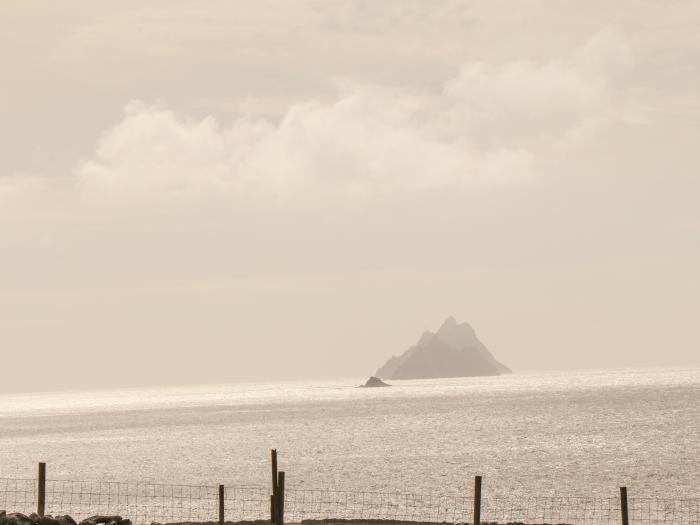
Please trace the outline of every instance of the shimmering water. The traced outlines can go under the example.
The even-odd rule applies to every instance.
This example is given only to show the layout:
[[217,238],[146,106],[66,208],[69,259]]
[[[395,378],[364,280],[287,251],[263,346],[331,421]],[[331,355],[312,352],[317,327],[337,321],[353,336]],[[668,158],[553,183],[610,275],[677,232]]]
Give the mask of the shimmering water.
[[391,389],[357,389],[361,379],[349,380],[49,394],[0,396],[0,477],[33,477],[36,461],[47,461],[50,478],[204,484],[267,485],[269,448],[279,448],[281,466],[287,473],[287,486],[386,491],[400,490],[433,493],[467,490],[475,473],[484,475],[484,491],[494,496],[511,493],[615,496],[616,487],[625,483],[634,494],[697,497],[700,490],[700,369],[649,369],[521,374],[498,377],[395,382]]

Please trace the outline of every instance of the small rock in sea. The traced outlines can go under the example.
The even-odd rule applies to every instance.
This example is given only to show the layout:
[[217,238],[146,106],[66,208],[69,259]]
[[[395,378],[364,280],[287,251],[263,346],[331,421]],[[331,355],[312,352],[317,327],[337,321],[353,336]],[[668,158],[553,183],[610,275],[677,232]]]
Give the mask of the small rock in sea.
[[371,376],[364,385],[361,385],[362,388],[385,387],[387,387],[392,386],[383,381],[379,378],[374,376]]

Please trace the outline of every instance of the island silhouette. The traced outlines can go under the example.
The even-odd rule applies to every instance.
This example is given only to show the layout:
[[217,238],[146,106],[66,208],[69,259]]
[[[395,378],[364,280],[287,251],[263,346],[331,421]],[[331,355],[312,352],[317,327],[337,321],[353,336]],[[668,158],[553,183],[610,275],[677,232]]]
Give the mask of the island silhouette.
[[474,329],[467,322],[459,323],[450,315],[436,332],[426,331],[417,343],[398,356],[391,357],[373,376],[388,380],[403,379],[420,379],[483,376],[493,376],[512,372],[508,367],[497,361],[488,349],[477,337]]

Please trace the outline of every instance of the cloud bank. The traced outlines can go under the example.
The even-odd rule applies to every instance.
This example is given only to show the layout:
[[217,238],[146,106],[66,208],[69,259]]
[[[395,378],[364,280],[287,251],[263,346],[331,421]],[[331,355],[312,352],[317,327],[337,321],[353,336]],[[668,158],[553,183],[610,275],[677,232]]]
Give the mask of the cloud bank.
[[[242,198],[300,198],[335,195],[363,197],[436,188],[463,188],[521,183],[538,178],[538,164],[566,151],[608,122],[623,118],[629,113],[624,96],[624,72],[633,64],[633,57],[624,39],[612,30],[604,30],[570,56],[548,62],[514,61],[495,65],[468,63],[433,93],[373,86],[345,86],[334,103],[311,101],[295,104],[277,121],[245,114],[225,124],[212,117],[197,119],[178,113],[164,104],[134,100],[125,106],[123,119],[101,136],[94,154],[80,161],[75,170],[76,185],[85,199],[98,202],[129,202],[196,199],[208,195],[229,195]],[[10,180],[14,189],[27,185]]]

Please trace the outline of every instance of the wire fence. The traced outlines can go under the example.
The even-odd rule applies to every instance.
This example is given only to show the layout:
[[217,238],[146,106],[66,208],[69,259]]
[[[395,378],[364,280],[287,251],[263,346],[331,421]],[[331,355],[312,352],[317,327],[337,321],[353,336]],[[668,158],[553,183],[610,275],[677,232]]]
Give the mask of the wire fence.
[[[219,514],[218,486],[203,486],[95,481],[46,480],[45,513],[53,515],[69,515],[78,521],[97,514],[120,515],[138,525],[154,523],[217,522]],[[340,522],[346,520],[369,522],[380,520],[421,523],[472,523],[473,500],[466,495],[432,495],[405,493],[341,491],[306,489],[286,489],[284,493],[284,516],[287,523],[320,520]],[[481,501],[481,523],[500,523],[594,525],[621,524],[620,498],[514,496],[494,498],[484,497]],[[629,524],[634,525],[700,525],[700,499],[628,498]],[[270,515],[270,490],[266,488],[226,486],[223,509],[226,521],[268,520]],[[0,479],[0,509],[28,514],[36,510],[36,481],[32,479]]]
[[23,512],[32,511],[36,508],[35,487],[36,481],[32,479],[0,479],[0,510],[15,511]]
[[385,520],[430,523],[454,523],[471,521],[471,500],[465,497],[452,495],[430,495],[420,494],[318,490],[310,489],[294,490],[286,489],[284,507],[285,518],[292,522],[300,522],[304,520],[321,520],[330,518],[364,520]]
[[[95,481],[46,480],[45,499],[45,514],[56,515],[69,515],[77,521],[96,515],[119,515],[129,519],[136,524],[192,522],[207,522],[216,521],[218,517],[218,486],[205,486]],[[228,521],[260,520],[269,515],[270,498],[268,489],[250,487],[227,487],[224,502],[224,513]],[[10,512],[30,513],[36,510],[35,479],[0,479],[0,509]]]
[[[288,490],[285,494],[285,517],[292,522],[300,522],[304,520],[349,519],[362,521],[385,520],[424,523],[473,523],[473,500],[469,497],[457,495],[437,495],[316,490]],[[484,497],[481,501],[481,523],[524,524],[620,525],[621,521],[621,507],[619,498],[581,497],[542,497],[514,496],[497,498]],[[628,505],[630,524],[655,525],[700,525],[700,499],[629,498]]]

